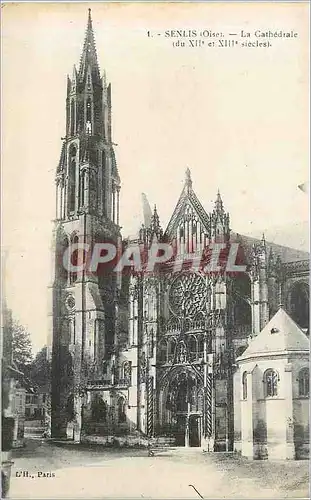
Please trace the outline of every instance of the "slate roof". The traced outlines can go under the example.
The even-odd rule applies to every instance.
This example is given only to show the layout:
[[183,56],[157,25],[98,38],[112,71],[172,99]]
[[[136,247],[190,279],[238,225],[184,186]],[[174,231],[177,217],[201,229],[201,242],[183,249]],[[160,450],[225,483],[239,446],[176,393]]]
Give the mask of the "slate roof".
[[[272,242],[266,241],[267,255],[269,255],[271,248],[274,255],[279,255],[283,263],[293,262],[298,261],[305,260],[309,261],[309,254],[308,252],[281,245],[276,244]],[[249,258],[253,243],[254,245],[260,244],[261,240],[248,236],[242,235],[233,231],[231,233],[231,241],[235,241],[241,243],[245,251],[245,254],[248,260]]]
[[303,351],[308,353],[310,346],[309,339],[303,331],[293,320],[281,306],[276,313],[258,335],[252,339],[248,347],[238,359],[237,357],[237,361],[249,358],[260,357],[269,354],[274,354],[299,352]]

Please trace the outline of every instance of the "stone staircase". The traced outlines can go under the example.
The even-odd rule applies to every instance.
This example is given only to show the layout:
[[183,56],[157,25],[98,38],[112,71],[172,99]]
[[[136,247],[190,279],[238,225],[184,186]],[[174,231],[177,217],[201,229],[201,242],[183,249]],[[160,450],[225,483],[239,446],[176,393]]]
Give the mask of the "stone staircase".
[[27,420],[25,421],[24,432],[24,437],[26,438],[37,439],[41,439],[45,430],[44,422],[40,420]]

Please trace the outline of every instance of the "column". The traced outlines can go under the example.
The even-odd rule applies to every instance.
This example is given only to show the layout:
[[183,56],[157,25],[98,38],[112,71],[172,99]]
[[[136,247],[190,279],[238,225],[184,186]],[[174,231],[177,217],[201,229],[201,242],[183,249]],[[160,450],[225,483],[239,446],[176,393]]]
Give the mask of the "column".
[[153,417],[154,419],[154,401],[153,397],[154,389],[153,385],[154,383],[154,378],[148,374],[147,373],[148,378],[147,401],[147,433],[148,437],[149,437],[153,436],[154,426]]
[[67,190],[68,178],[66,183],[65,181],[65,185],[63,191],[64,195],[63,196],[63,211],[62,218],[64,219],[66,218],[67,202]]
[[285,451],[284,459],[295,459],[294,433],[293,407],[293,397],[292,374],[292,364],[287,364],[284,369],[284,383],[285,411],[286,436]]
[[115,188],[113,184],[112,189],[112,219],[114,223],[115,221]]
[[259,281],[257,278],[253,279],[251,284],[252,300],[251,304],[252,314],[252,335],[258,335],[260,332],[260,304],[259,285]]
[[138,341],[138,302],[137,298],[134,298],[133,301],[133,344],[136,345],[137,345]]
[[259,281],[260,285],[260,332],[268,322],[269,320],[269,314],[268,293],[268,287],[266,275],[266,271],[267,270],[263,269],[260,272],[260,277]]
[[81,441],[81,437],[82,417],[82,403],[80,394],[78,394],[74,396],[74,405],[75,417],[73,435],[74,442],[78,443]]
[[214,450],[215,426],[215,402],[213,382],[213,354],[207,353],[207,339],[205,335],[204,342],[204,383],[203,390],[204,402],[203,425],[203,435],[202,439],[201,444],[203,451],[207,451],[210,452]]
[[[247,399],[240,401],[241,407],[241,431],[242,451],[242,455],[247,457],[253,459],[254,455],[253,434],[253,402],[252,377],[252,372],[247,372]],[[244,369],[241,365],[240,372],[240,383],[242,383],[241,379]]]
[[59,193],[60,189],[59,185],[59,181],[57,179],[56,184],[56,205],[55,209],[56,213],[56,219],[59,219],[61,213],[59,209]]
[[118,226],[119,224],[119,204],[120,192],[120,188],[118,185],[117,190],[117,208],[116,213],[117,211],[117,215],[116,222]]
[[60,196],[59,213],[59,218],[62,218],[64,213],[64,209],[63,204],[64,206],[64,200],[63,196],[64,192],[64,185],[62,180],[60,188]]
[[84,206],[88,208],[89,208],[89,174],[88,170],[85,170],[84,173]]

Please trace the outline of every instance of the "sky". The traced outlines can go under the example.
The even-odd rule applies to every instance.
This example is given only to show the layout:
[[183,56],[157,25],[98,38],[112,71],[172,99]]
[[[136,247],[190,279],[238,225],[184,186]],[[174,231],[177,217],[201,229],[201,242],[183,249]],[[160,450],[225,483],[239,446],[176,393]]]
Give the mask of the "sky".
[[[191,169],[194,190],[207,211],[211,210],[219,188],[226,209],[230,214],[231,228],[240,233],[258,236],[264,231],[278,243],[306,249],[308,245],[308,195],[297,187],[308,179],[309,151],[308,3],[179,3],[155,4],[151,3],[50,3],[2,4],[2,245],[5,251],[5,292],[14,316],[30,331],[35,352],[45,344],[48,331],[48,286],[51,282],[51,266],[52,220],[55,215],[55,171],[65,130],[66,79],[80,59],[87,19],[87,9],[91,6],[100,70],[105,69],[112,88],[113,139],[116,144],[116,156],[122,183],[120,224],[124,236],[136,233],[142,222],[141,192],[145,192],[152,207],[156,203],[163,228],[168,223],[183,186],[186,167]],[[203,48],[173,47],[173,39],[164,36],[164,30],[201,29],[225,32],[294,30],[299,36],[289,39],[273,39],[271,48]]]

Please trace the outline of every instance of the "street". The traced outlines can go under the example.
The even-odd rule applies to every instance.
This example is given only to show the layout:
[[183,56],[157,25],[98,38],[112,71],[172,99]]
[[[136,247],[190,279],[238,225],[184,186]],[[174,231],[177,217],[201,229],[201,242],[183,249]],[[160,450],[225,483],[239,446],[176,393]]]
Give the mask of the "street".
[[67,443],[55,443],[37,439],[28,439],[24,449],[15,450],[13,457],[14,463],[11,479],[10,498],[92,498],[201,498],[242,498],[302,498],[308,496],[308,461],[249,461],[231,454],[206,454],[195,448],[176,448],[161,452],[152,457],[148,457],[147,450],[133,449],[106,449],[100,446],[86,446]]

